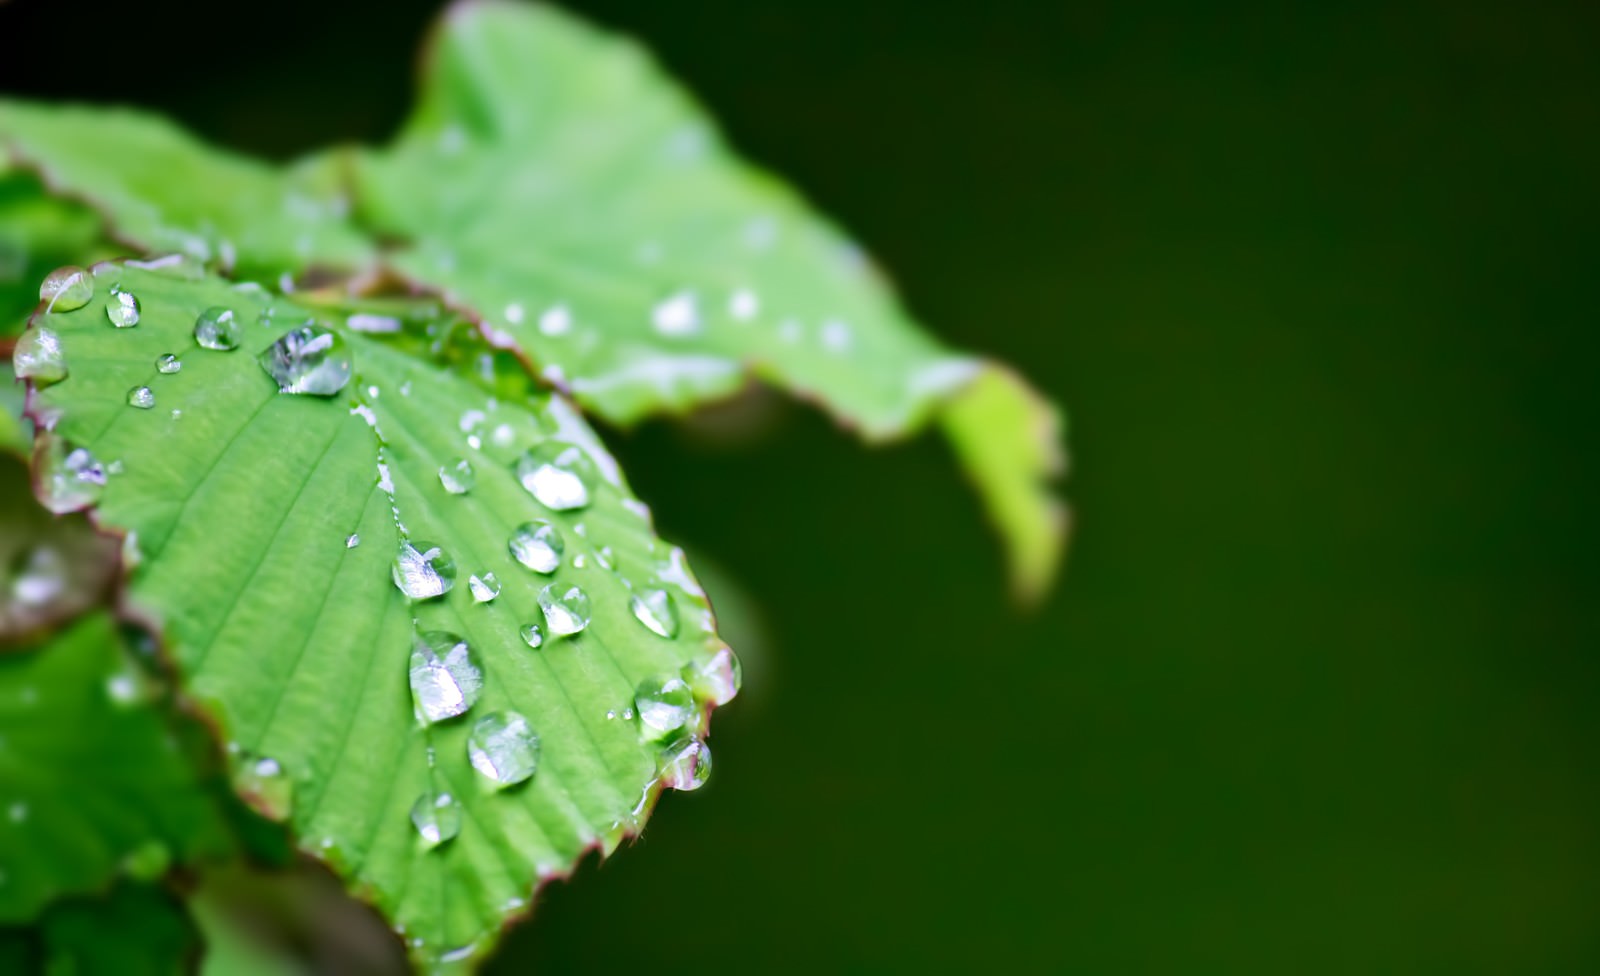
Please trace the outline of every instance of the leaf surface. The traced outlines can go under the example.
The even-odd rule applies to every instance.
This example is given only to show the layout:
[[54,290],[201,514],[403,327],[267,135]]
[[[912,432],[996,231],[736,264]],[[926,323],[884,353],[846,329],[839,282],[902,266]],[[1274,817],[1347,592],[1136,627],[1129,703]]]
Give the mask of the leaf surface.
[[[123,463],[123,473],[107,478],[94,515],[104,524],[134,533],[143,560],[130,581],[130,602],[160,620],[176,664],[240,761],[240,788],[263,812],[288,818],[304,849],[326,860],[404,933],[415,959],[431,968],[471,959],[486,949],[508,917],[524,910],[536,882],[566,873],[586,849],[610,850],[640,823],[664,778],[684,784],[685,765],[643,736],[634,701],[636,687],[686,674],[700,694],[685,716],[683,755],[696,760],[710,704],[731,696],[733,658],[714,633],[709,607],[676,549],[660,543],[600,442],[565,401],[533,390],[510,358],[406,332],[381,341],[323,313],[318,325],[343,339],[355,377],[333,396],[284,394],[256,357],[316,312],[219,281],[112,264],[97,268],[95,299],[78,311],[37,315],[32,325],[58,334],[70,373],[36,395],[35,412],[51,423],[55,440]],[[454,633],[469,643],[482,690],[464,714],[428,723],[408,681],[419,634]],[[541,739],[532,779],[503,789],[469,762],[469,740],[481,721],[520,714]],[[522,454],[575,445],[579,455],[562,454],[587,491],[587,504],[564,509],[536,500],[513,468]],[[453,587],[436,599],[410,601],[391,576],[404,543],[429,551],[442,546],[458,568]],[[519,525],[549,521],[565,541],[550,574],[529,569],[507,547]],[[459,834],[430,849],[410,813],[429,793],[446,793],[459,804]],[[539,600],[545,587],[585,592],[593,618],[581,632],[563,637]],[[234,351],[199,348],[192,334],[201,312],[226,306],[243,325]],[[662,596],[674,607],[679,627],[667,638],[640,623],[632,598]],[[105,313],[112,284],[139,297],[142,317],[135,328],[112,328]],[[493,572],[501,589],[491,602],[477,602],[468,577]],[[443,368],[414,354],[432,343],[445,356],[459,350],[463,368]],[[460,480],[462,460],[472,469],[468,491],[451,493],[440,470]],[[129,406],[128,391],[142,385],[153,391],[150,409]],[[154,363],[168,352],[182,357],[181,372],[160,373]],[[541,647],[531,649],[521,634],[530,623],[543,629]]]

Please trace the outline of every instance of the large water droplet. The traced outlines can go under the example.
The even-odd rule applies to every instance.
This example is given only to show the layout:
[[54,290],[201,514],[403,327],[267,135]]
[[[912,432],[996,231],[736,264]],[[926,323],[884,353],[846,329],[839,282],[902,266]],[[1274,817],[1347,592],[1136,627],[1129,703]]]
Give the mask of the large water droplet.
[[18,338],[13,351],[12,366],[17,377],[35,380],[36,385],[43,386],[65,379],[69,372],[59,337],[53,330],[36,326],[27,330]]
[[724,646],[708,660],[700,664],[690,664],[685,666],[682,673],[697,695],[717,706],[725,705],[737,695],[742,685],[742,665],[730,647]]
[[448,793],[430,791],[421,795],[412,807],[410,814],[413,823],[427,848],[431,849],[452,840],[459,834],[462,818],[461,804]]
[[525,489],[546,508],[557,511],[583,508],[590,503],[590,487],[596,474],[593,462],[581,447],[556,441],[546,441],[521,455],[514,464],[515,476]]
[[543,632],[537,623],[530,623],[521,628],[519,633],[523,640],[530,648],[537,649],[542,646],[544,639]]
[[149,386],[137,386],[129,390],[127,397],[127,402],[130,406],[142,409],[149,409],[154,407],[156,401],[154,393]]
[[261,366],[277,383],[281,393],[332,396],[344,388],[353,375],[353,362],[346,342],[337,334],[313,325],[307,325],[290,330],[257,358]]
[[537,769],[540,752],[540,739],[522,715],[512,710],[488,714],[476,723],[468,739],[469,760],[475,769],[501,789],[525,781],[533,776]]
[[498,597],[501,591],[501,585],[493,572],[488,572],[482,576],[472,575],[469,580],[469,588],[475,601],[479,603],[489,603]]
[[258,812],[272,820],[281,822],[287,819],[292,805],[293,782],[275,759],[244,753],[239,757],[233,778],[235,788]]
[[683,791],[696,790],[705,784],[711,772],[711,753],[705,742],[691,737],[684,737],[667,746],[660,755],[659,765],[661,782],[668,788]]
[[174,374],[180,372],[182,368],[182,361],[176,356],[170,353],[160,356],[156,361],[156,367],[158,371],[163,374]]
[[141,312],[141,304],[134,294],[118,285],[114,285],[110,288],[106,309],[106,316],[113,326],[120,328],[130,328],[139,324]]
[[416,636],[410,661],[409,678],[417,715],[424,723],[431,724],[465,713],[476,701],[482,688],[482,674],[473,660],[470,645],[459,635],[444,631],[430,631]]
[[207,309],[198,316],[194,325],[193,334],[197,344],[207,349],[217,351],[231,351],[237,348],[240,342],[240,325],[233,310],[223,306],[215,306]]
[[426,600],[441,596],[453,587],[456,576],[456,567],[451,557],[439,546],[431,542],[406,540],[401,543],[392,568],[392,576],[396,586],[412,600]]
[[47,303],[46,312],[65,312],[81,308],[93,298],[94,288],[92,277],[80,267],[66,266],[55,269],[47,275],[40,286],[39,299]]
[[591,606],[589,597],[582,588],[574,584],[553,583],[544,587],[537,596],[550,632],[554,635],[565,636],[579,633],[587,627],[591,618]]
[[672,677],[663,679],[647,679],[637,687],[634,703],[641,725],[641,732],[647,739],[660,739],[681,729],[688,724],[695,711],[695,701],[690,686],[680,678]]
[[38,469],[45,507],[57,514],[80,510],[96,503],[99,499],[106,483],[107,476],[104,467],[87,449],[75,446],[60,438],[51,436],[41,446],[38,458]]
[[546,575],[554,573],[560,565],[565,548],[564,539],[558,529],[548,521],[539,520],[519,525],[508,542],[509,551],[518,562],[530,569]]
[[441,483],[447,492],[458,495],[465,494],[475,486],[475,474],[468,460],[458,458],[448,465],[440,467],[438,472]]
[[652,311],[652,318],[656,331],[663,336],[676,337],[692,335],[699,331],[701,323],[697,299],[692,292],[679,292],[659,302]]
[[634,617],[649,630],[661,637],[671,639],[676,637],[679,629],[679,622],[676,607],[669,592],[663,589],[645,589],[634,593],[630,598],[629,607]]

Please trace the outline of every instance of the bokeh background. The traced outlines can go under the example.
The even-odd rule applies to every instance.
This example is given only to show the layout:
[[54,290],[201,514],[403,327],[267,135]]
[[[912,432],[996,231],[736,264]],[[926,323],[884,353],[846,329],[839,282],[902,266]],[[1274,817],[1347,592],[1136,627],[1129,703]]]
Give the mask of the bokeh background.
[[[1016,363],[1070,410],[1076,540],[1062,584],[1031,616],[1008,605],[997,549],[944,447],[931,438],[869,452],[811,410],[760,398],[688,428],[656,423],[608,436],[663,526],[727,581],[729,621],[746,642],[747,694],[717,718],[715,779],[699,794],[667,797],[641,842],[544,893],[536,919],[510,936],[493,972],[971,971],[1109,973],[1600,973],[1600,626],[1596,363],[1600,347],[1600,8],[1582,4],[1438,2],[1347,4],[793,2],[572,0],[568,7],[644,39],[711,107],[746,154],[790,177],[861,236],[938,335]],[[13,0],[0,6],[0,90],[160,107],[220,143],[281,158],[342,138],[381,141],[402,117],[431,3],[212,5]]]

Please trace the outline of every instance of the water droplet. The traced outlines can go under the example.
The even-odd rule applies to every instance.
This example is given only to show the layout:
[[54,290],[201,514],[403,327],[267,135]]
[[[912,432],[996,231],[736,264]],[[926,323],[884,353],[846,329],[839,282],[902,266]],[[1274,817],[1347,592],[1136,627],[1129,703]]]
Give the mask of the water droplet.
[[106,316],[113,326],[120,328],[128,328],[136,326],[140,322],[141,306],[139,301],[133,293],[124,289],[119,285],[114,285],[110,288],[106,311]]
[[75,511],[91,506],[98,501],[106,483],[106,473],[103,466],[87,449],[74,446],[60,438],[51,436],[42,444],[38,461],[38,468],[45,507],[57,514]]
[[521,455],[514,464],[515,476],[525,489],[546,508],[557,511],[583,508],[590,503],[589,486],[595,478],[594,464],[581,447],[556,441],[546,441]]
[[183,413],[181,409],[173,409],[170,415],[171,419],[175,421],[181,419]]
[[392,576],[396,586],[412,600],[426,600],[441,596],[453,587],[456,576],[456,567],[451,557],[439,546],[430,542],[405,540],[401,543],[392,568]]
[[540,330],[544,335],[551,336],[563,335],[571,331],[573,319],[570,310],[564,305],[558,305],[549,309],[540,316],[539,323]]
[[717,706],[725,705],[737,695],[742,685],[742,665],[730,647],[724,646],[709,659],[700,665],[691,664],[684,667],[683,675],[697,694]]
[[145,409],[153,408],[156,402],[154,393],[149,386],[137,386],[128,391],[127,400],[128,405],[136,408]]
[[170,353],[160,356],[156,361],[156,367],[158,371],[163,374],[174,374],[180,372],[182,368],[182,361],[176,356]]
[[635,593],[630,597],[629,606],[634,617],[649,630],[663,638],[672,639],[677,636],[679,625],[677,610],[670,593],[663,589],[647,589]]
[[573,584],[552,583],[544,587],[537,596],[550,632],[557,636],[565,636],[579,633],[587,627],[591,619],[591,605],[589,597],[581,587]]
[[691,737],[684,737],[667,746],[662,752],[659,763],[661,781],[667,788],[683,791],[696,790],[705,784],[711,772],[711,753],[705,742]]
[[470,433],[482,426],[487,416],[482,410],[470,409],[462,413],[458,421],[458,427],[462,433]]
[[554,525],[544,520],[537,520],[519,525],[508,542],[509,553],[520,563],[528,568],[545,575],[553,574],[559,566],[565,550],[564,538]]
[[683,728],[693,718],[696,703],[692,691],[686,682],[676,676],[663,679],[647,679],[638,686],[634,701],[641,725],[641,732],[647,739],[660,739]]
[[475,601],[479,603],[487,603],[492,601],[501,593],[501,585],[493,572],[488,572],[482,576],[472,575],[469,580],[469,588]]
[[14,823],[19,823],[23,822],[27,819],[29,811],[27,804],[19,801],[11,804],[8,809],[8,817]]
[[65,358],[58,335],[53,330],[36,326],[29,329],[18,338],[13,351],[12,366],[17,377],[35,380],[36,385],[43,386],[65,379],[68,374]]
[[39,299],[48,303],[45,310],[49,312],[67,312],[83,307],[93,298],[94,288],[92,278],[81,268],[73,266],[63,266],[49,273],[40,285]]
[[470,645],[459,635],[445,631],[430,631],[418,635],[414,641],[410,660],[409,679],[417,715],[427,725],[465,713],[476,701],[482,686],[482,674],[473,659]]
[[822,325],[820,337],[823,347],[831,352],[840,353],[847,351],[852,343],[852,333],[848,324],[840,320],[828,320]]
[[359,534],[352,533],[345,538],[345,548],[350,549],[358,547],[361,541]]
[[136,703],[141,697],[141,690],[138,680],[134,675],[127,673],[120,673],[111,676],[107,680],[105,689],[108,698],[115,703],[121,705],[130,705]]
[[759,311],[759,300],[756,294],[748,289],[741,289],[734,292],[729,298],[729,312],[734,319],[741,321],[747,321],[755,317]]
[[410,812],[411,820],[427,848],[431,849],[452,840],[459,834],[462,818],[461,804],[448,793],[429,791],[418,798]]
[[240,754],[233,778],[235,788],[258,812],[272,820],[281,822],[287,819],[292,805],[293,782],[277,761],[269,757],[260,757],[246,752]]
[[522,715],[512,710],[488,714],[476,723],[468,739],[468,753],[471,764],[477,771],[502,789],[529,779],[536,773],[540,752],[540,739]]
[[475,485],[475,474],[469,462],[465,459],[459,458],[447,465],[440,467],[438,473],[440,481],[446,491],[452,494],[459,495],[469,492]]
[[223,306],[215,306],[205,310],[196,319],[193,331],[194,338],[197,344],[206,349],[217,351],[232,351],[240,345],[240,325],[233,310]]
[[609,571],[615,571],[616,567],[614,553],[611,546],[603,546],[595,552],[596,563],[602,568]]
[[654,307],[652,314],[653,321],[656,331],[661,335],[671,337],[681,337],[695,334],[700,328],[700,316],[697,299],[693,293],[685,291],[677,293],[663,300]]
[[492,432],[491,439],[495,446],[503,448],[510,447],[514,440],[515,436],[513,428],[508,424],[498,424]]
[[261,366],[278,384],[280,393],[333,396],[345,387],[353,373],[353,362],[347,345],[340,335],[316,326],[308,325],[290,330],[257,358]]
[[37,546],[32,549],[11,583],[11,597],[16,603],[30,607],[42,606],[59,597],[66,588],[68,580],[67,564],[61,552],[53,547]]
[[542,646],[544,639],[543,632],[537,623],[530,623],[521,628],[520,635],[525,643],[531,648],[536,649]]

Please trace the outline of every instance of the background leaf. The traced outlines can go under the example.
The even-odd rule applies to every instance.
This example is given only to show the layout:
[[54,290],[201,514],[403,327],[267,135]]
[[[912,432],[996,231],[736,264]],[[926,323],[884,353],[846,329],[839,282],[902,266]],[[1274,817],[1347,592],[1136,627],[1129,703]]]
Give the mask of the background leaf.
[[93,613],[32,650],[0,655],[0,889],[0,923],[27,922],[56,897],[100,890],[125,871],[146,877],[161,873],[169,861],[185,861],[230,850],[227,831],[214,799],[196,770],[195,742],[174,725],[158,706],[153,686],[125,648],[108,614]]
[[[635,688],[687,674],[700,696],[684,714],[686,735],[702,735],[709,706],[733,694],[733,659],[712,631],[710,609],[677,550],[660,544],[609,456],[569,405],[529,388],[516,363],[493,357],[471,329],[468,348],[405,333],[387,345],[324,316],[352,355],[356,377],[332,397],[282,394],[255,357],[314,314],[256,290],[125,266],[97,267],[95,299],[79,310],[37,315],[33,327],[58,333],[70,374],[37,397],[59,440],[123,462],[123,473],[107,478],[95,517],[134,534],[143,560],[130,581],[130,601],[158,618],[191,694],[204,703],[240,764],[239,788],[264,812],[287,818],[306,850],[328,861],[404,933],[416,959],[429,965],[471,958],[488,947],[507,917],[525,909],[535,882],[564,874],[587,849],[609,850],[638,825],[663,782],[689,770],[657,767],[670,754],[644,738],[634,711]],[[415,640],[432,631],[449,631],[469,641],[482,675],[481,698],[462,716],[420,725],[407,681]],[[479,720],[506,710],[526,716],[542,740],[541,759],[531,782],[498,791],[468,763],[468,740]],[[536,502],[512,472],[522,453],[557,442],[576,446],[589,504],[561,510]],[[458,566],[455,585],[438,600],[409,602],[390,577],[401,545],[442,544]],[[518,525],[548,519],[565,539],[564,558],[545,575],[515,560],[507,547]],[[429,791],[447,793],[461,805],[459,836],[429,850],[410,814]],[[583,589],[593,620],[573,637],[558,637],[538,598],[546,586]],[[202,311],[224,305],[243,324],[233,352],[196,347],[193,330]],[[631,601],[655,593],[674,603],[678,625],[669,639],[647,628]],[[139,297],[138,325],[113,329],[105,313],[113,284]],[[473,470],[469,490],[453,494],[440,474],[465,459]],[[468,578],[493,572],[499,596],[478,603]],[[461,368],[448,369],[405,350],[430,347]],[[168,352],[182,356],[181,372],[161,373],[155,361]],[[152,390],[153,408],[129,406],[129,389]],[[544,628],[538,650],[521,636],[530,623]],[[708,755],[690,738],[687,759]]]
[[114,237],[148,253],[177,252],[248,276],[299,273],[313,264],[355,269],[365,263],[371,248],[343,219],[343,202],[316,173],[304,176],[203,144],[161,116],[130,110],[35,104],[0,98],[0,139],[15,164],[36,171],[52,191],[89,204],[104,215]]
[[85,206],[50,195],[34,174],[17,169],[6,170],[0,160],[0,337],[12,336],[21,331],[39,299],[39,283],[51,270],[62,265],[90,262],[113,256],[115,249],[104,238],[99,217]]

